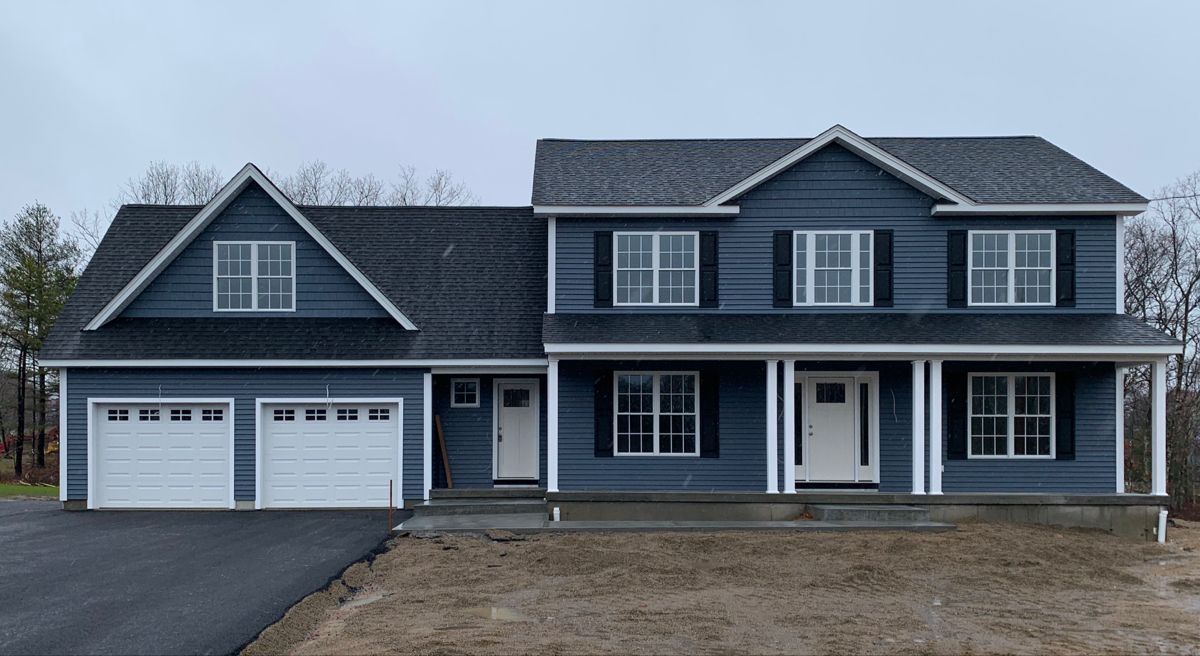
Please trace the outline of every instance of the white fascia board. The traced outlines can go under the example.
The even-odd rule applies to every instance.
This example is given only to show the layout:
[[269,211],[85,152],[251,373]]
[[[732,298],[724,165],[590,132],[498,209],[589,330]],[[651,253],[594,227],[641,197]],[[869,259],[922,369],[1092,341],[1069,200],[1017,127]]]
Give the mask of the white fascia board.
[[546,367],[548,360],[535,358],[517,359],[498,359],[491,359],[338,360],[270,359],[221,360],[217,359],[150,359],[132,360],[110,359],[82,360],[45,360],[39,364],[46,368],[79,367],[102,368],[354,368],[387,367],[415,368],[442,367],[486,368],[495,367]]
[[705,202],[704,206],[718,206],[740,196],[830,144],[835,142],[926,193],[964,205],[974,205],[973,201],[948,186],[875,145],[841,125],[834,126],[733,186]]
[[1158,357],[1177,354],[1182,347],[1172,346],[1000,345],[910,344],[736,344],[732,343],[694,344],[640,344],[632,343],[576,344],[547,343],[543,346],[548,354],[562,356],[569,354],[577,357],[598,356],[606,357],[615,354],[646,355],[776,355],[852,357],[857,355],[875,358],[895,356],[937,355],[982,357],[1003,356],[1074,357],[1078,356],[1093,357]]
[[304,216],[288,198],[252,163],[248,163],[144,266],[134,278],[122,288],[86,326],[84,330],[95,330],[114,318],[137,297],[162,270],[226,207],[252,182],[256,183],[332,257],[374,299],[398,322],[407,330],[417,330],[416,326]]
[[733,205],[707,206],[535,206],[532,209],[535,215],[562,217],[607,216],[638,217],[689,216],[737,216],[740,211],[739,206]]
[[1144,203],[1017,203],[1003,204],[950,205],[935,204],[930,213],[935,216],[984,215],[1100,215],[1132,216],[1146,211],[1148,204]]

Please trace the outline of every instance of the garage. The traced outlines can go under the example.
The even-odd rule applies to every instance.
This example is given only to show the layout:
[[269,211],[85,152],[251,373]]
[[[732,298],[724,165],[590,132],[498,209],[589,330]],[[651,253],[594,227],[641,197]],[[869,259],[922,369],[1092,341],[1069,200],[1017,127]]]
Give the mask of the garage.
[[399,501],[403,403],[398,399],[377,400],[356,399],[352,400],[262,400],[258,401],[257,508],[382,508]]
[[120,400],[93,400],[89,403],[88,460],[90,464],[88,508],[233,508],[232,460],[233,424],[231,401],[223,399],[162,401],[124,399]]

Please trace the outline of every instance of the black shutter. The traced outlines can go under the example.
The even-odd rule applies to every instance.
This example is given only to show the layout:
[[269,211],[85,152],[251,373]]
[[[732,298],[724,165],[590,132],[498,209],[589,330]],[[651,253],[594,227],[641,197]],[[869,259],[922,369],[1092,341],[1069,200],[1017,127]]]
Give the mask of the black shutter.
[[893,307],[893,230],[875,230],[874,235],[874,278],[873,282],[874,290],[874,307]]
[[705,458],[719,458],[719,374],[715,371],[701,371],[699,384],[700,422],[700,457]]
[[947,234],[947,307],[967,307],[967,259],[968,255],[967,242],[967,231],[961,230],[950,230]]
[[1055,434],[1056,438],[1055,451],[1057,460],[1075,460],[1075,376],[1071,373],[1058,373],[1055,377],[1056,382],[1055,397]]
[[610,457],[614,455],[613,438],[613,377],[611,371],[599,371],[595,372],[594,408],[595,422],[594,453],[595,457]]
[[1075,230],[1058,230],[1056,234],[1056,305],[1060,307],[1074,307],[1076,303],[1075,296],[1075,279],[1076,263]]
[[596,231],[594,235],[594,307],[609,307],[613,306],[612,290],[613,268],[613,233],[609,231]]
[[793,307],[792,271],[793,251],[793,233],[789,231],[775,231],[773,242],[774,246],[773,263],[773,307]]
[[700,280],[699,285],[700,298],[699,303],[701,307],[719,307],[718,278],[718,267],[719,255],[717,231],[704,231],[699,233],[699,252],[700,256],[699,267]]
[[946,410],[947,460],[962,460],[967,458],[967,430],[969,394],[967,373],[958,372],[948,372],[943,375],[943,382],[947,397]]

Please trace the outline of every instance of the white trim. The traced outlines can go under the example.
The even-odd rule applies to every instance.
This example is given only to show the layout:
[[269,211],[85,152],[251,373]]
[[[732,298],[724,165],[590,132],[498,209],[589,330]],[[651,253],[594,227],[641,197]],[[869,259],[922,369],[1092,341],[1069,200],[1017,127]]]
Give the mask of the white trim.
[[779,159],[705,202],[706,207],[719,206],[734,199],[830,144],[835,142],[917,188],[935,197],[941,197],[962,205],[975,205],[975,202],[932,177],[866,140],[841,125],[835,125]]
[[[1056,408],[1056,377],[1054,372],[1026,372],[994,371],[990,372],[968,372],[966,397],[967,407],[967,459],[972,460],[1056,460],[1057,419]],[[1015,377],[1048,377],[1050,381],[1050,414],[1049,455],[1015,455],[1015,426],[1016,422]],[[978,455],[973,453],[973,434],[971,429],[973,414],[972,405],[973,390],[972,380],[980,377],[1000,377],[1006,379],[1007,397],[1006,405],[1007,445],[1005,454],[995,455]],[[1027,417],[1040,415],[1021,415]]]
[[558,466],[559,457],[558,428],[559,401],[558,396],[558,363],[557,359],[551,359],[548,364],[547,375],[547,397],[547,488],[547,492],[557,492],[559,487]]
[[605,354],[621,353],[636,354],[699,354],[750,355],[773,354],[812,355],[859,355],[896,356],[919,354],[989,356],[1012,355],[1024,356],[1039,355],[1054,357],[1075,356],[1116,356],[1128,358],[1174,355],[1181,351],[1182,346],[1011,345],[897,344],[848,343],[844,344],[732,343],[681,343],[677,344],[641,343],[548,343],[543,346],[548,354],[568,354],[584,357],[599,357]]
[[1166,359],[1153,361],[1151,368],[1151,405],[1152,419],[1151,434],[1152,470],[1151,493],[1155,495],[1167,495],[1166,439],[1166,375],[1167,363]]
[[[795,360],[784,360],[784,379],[783,384],[784,396],[784,445],[783,466],[784,476],[783,493],[796,493],[796,471],[795,462],[796,440],[795,409],[796,383]],[[858,467],[857,460],[854,467]]]
[[727,216],[739,214],[740,208],[736,205],[722,205],[718,207],[696,206],[652,206],[648,205],[634,206],[557,206],[533,205],[533,215],[549,215],[557,217],[582,216],[635,216],[649,217],[672,216],[705,216],[716,215]]
[[422,415],[423,419],[422,438],[422,499],[428,502],[433,482],[432,468],[433,420],[432,373],[423,373],[422,404],[423,410]]
[[924,476],[925,470],[925,360],[913,360],[912,366],[912,495],[925,495],[925,490]]
[[1116,435],[1115,470],[1115,492],[1119,494],[1126,494],[1125,473],[1125,442],[1124,427],[1125,377],[1128,369],[1117,364],[1115,368],[1115,431]]
[[130,368],[206,368],[210,367],[233,368],[290,368],[294,367],[319,368],[398,367],[402,368],[423,367],[462,367],[471,368],[494,367],[545,367],[548,361],[543,358],[509,359],[422,359],[406,360],[402,359],[340,360],[293,359],[177,359],[70,359],[41,361],[41,366],[48,368],[81,367]]
[[778,493],[778,447],[777,386],[778,360],[767,360],[765,364],[766,376],[766,455],[767,493]]
[[59,458],[59,500],[66,502],[69,482],[67,465],[68,455],[67,450],[68,446],[67,435],[68,396],[67,389],[67,369],[63,368],[58,370],[59,380],[59,406],[58,410],[59,418],[59,444],[58,448]]
[[86,509],[91,510],[96,508],[96,454],[94,418],[97,405],[120,404],[201,404],[226,405],[229,415],[228,431],[229,429],[228,454],[229,475],[228,480],[229,487],[228,510],[236,507],[234,486],[235,460],[235,399],[228,397],[155,397],[93,397],[87,399],[87,433],[86,437],[87,465],[87,488]]
[[[700,292],[699,272],[700,242],[699,231],[621,231],[612,233],[613,270],[612,291],[612,307],[698,307]],[[664,237],[693,237],[693,272],[694,302],[665,302],[660,300],[661,240]],[[646,271],[642,268],[631,268],[621,269],[618,264],[620,257],[618,246],[621,237],[651,237],[652,273],[652,301],[648,303],[642,302],[618,302],[618,276],[621,271]],[[686,269],[667,269],[671,271],[683,271]]]
[[1009,203],[997,204],[978,203],[958,205],[935,204],[930,212],[933,216],[978,215],[1092,215],[1107,215],[1132,216],[1146,211],[1149,203]]
[[[874,272],[874,230],[797,230],[793,232],[792,247],[792,294],[794,307],[837,307],[874,306],[873,276]],[[821,235],[844,235],[851,235],[851,280],[850,284],[851,298],[850,303],[832,302],[816,303],[814,282],[816,267],[816,236]],[[861,300],[861,253],[860,244],[862,235],[869,235],[869,247],[867,252],[869,267],[867,285],[868,293],[866,302]],[[796,260],[800,238],[804,237],[805,265],[805,301],[796,300],[797,279],[799,270]]]
[[404,399],[400,397],[255,397],[255,492],[254,507],[257,511],[263,508],[262,484],[263,480],[263,466],[262,448],[263,444],[262,419],[264,405],[291,404],[395,404],[397,409],[397,448],[396,477],[392,484],[393,503],[399,506],[403,506],[403,451]]
[[[967,294],[969,307],[1050,307],[1056,305],[1057,241],[1056,230],[969,230],[967,237]],[[1028,235],[1050,235],[1050,249],[1049,302],[1017,302],[1015,298],[1016,282],[1016,238],[1017,234]],[[973,253],[974,235],[1007,235],[1007,285],[1006,296],[1008,300],[1004,302],[977,302],[973,300],[973,273],[975,269]],[[1043,267],[1024,267],[1023,270],[1043,270]],[[984,270],[1000,270],[997,268]]]
[[942,360],[930,360],[928,381],[929,393],[929,419],[928,423],[929,443],[929,471],[928,475],[929,495],[942,495],[942,470],[943,466],[942,439],[942,397],[943,393]]
[[[212,241],[212,311],[217,312],[241,313],[252,312],[296,312],[297,300],[296,274],[297,268],[296,241],[263,241],[244,240],[240,241]],[[290,274],[291,290],[291,308],[259,308],[258,288],[260,275],[259,268],[258,245],[287,245],[291,250]],[[218,301],[218,278],[243,278],[247,276],[219,276],[218,252],[221,245],[250,245],[251,252],[250,256],[251,272],[249,276],[252,282],[251,295],[252,304],[250,308],[220,308]],[[283,278],[283,276],[266,276],[270,278]]]
[[251,182],[256,183],[332,257],[361,286],[398,322],[407,330],[417,330],[416,326],[304,216],[288,198],[253,164],[248,163],[140,270],[138,274],[123,287],[86,326],[84,330],[96,330],[115,317],[191,242]]
[[556,216],[549,216],[547,224],[547,307],[546,312],[549,314],[555,314],[556,305]]
[[431,373],[436,375],[471,376],[484,375],[544,375],[547,370],[546,366],[504,367],[476,367],[456,366],[454,367],[431,367]]
[[507,384],[528,386],[532,391],[532,407],[536,418],[535,427],[537,432],[535,440],[535,468],[537,472],[534,478],[540,480],[541,435],[540,430],[540,385],[537,378],[494,378],[493,382],[492,411],[493,416],[492,429],[492,481],[505,480],[525,480],[521,478],[500,478],[498,466],[499,436],[499,413],[502,406],[500,390],[500,385]]
[[[613,372],[613,402],[612,414],[613,456],[622,458],[631,457],[669,457],[698,458],[701,454],[701,433],[700,374],[699,370],[622,370]],[[660,452],[660,403],[661,393],[660,382],[663,375],[691,376],[694,381],[695,402],[694,406],[695,428],[694,452]],[[620,376],[652,376],[652,413],[654,430],[652,440],[653,452],[620,452],[618,448],[619,442],[618,434],[619,418],[619,380]],[[644,411],[636,414],[645,415]]]
[[[450,408],[454,409],[461,408],[480,408],[481,393],[480,378],[451,378],[450,383]],[[455,390],[454,388],[456,383],[474,383],[475,387],[475,403],[456,403],[455,398]]]
[[1125,314],[1124,302],[1125,296],[1125,220],[1123,216],[1116,216],[1115,223],[1116,258],[1116,281],[1115,314]]

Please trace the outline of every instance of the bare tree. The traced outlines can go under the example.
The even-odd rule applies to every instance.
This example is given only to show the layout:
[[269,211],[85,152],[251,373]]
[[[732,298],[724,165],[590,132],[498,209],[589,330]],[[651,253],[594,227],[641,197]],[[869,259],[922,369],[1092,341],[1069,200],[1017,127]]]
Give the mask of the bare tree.
[[201,205],[205,204],[215,196],[222,186],[222,176],[220,171],[214,166],[203,167],[197,162],[193,160],[183,166],[181,173],[181,183],[183,195],[183,204],[190,204]]
[[87,261],[98,246],[111,220],[106,213],[96,210],[85,209],[71,212],[70,219],[73,233],[83,256],[83,261]]
[[345,169],[334,169],[319,159],[302,163],[295,173],[279,179],[278,184],[293,202],[302,205],[462,205],[474,202],[475,197],[464,183],[455,179],[451,173],[440,169],[422,180],[413,166],[401,166],[389,194],[385,194],[385,183],[372,174],[353,176]]
[[388,200],[389,204],[405,206],[422,205],[435,205],[439,206],[472,204],[477,200],[475,196],[463,182],[457,180],[447,171],[439,169],[422,181],[419,177],[415,167],[401,165],[396,181],[392,186],[392,192]]
[[204,167],[194,160],[182,166],[160,160],[151,162],[141,177],[129,179],[120,193],[118,204],[138,203],[175,205],[192,204],[203,204],[215,196],[221,185],[221,173],[215,166]]

